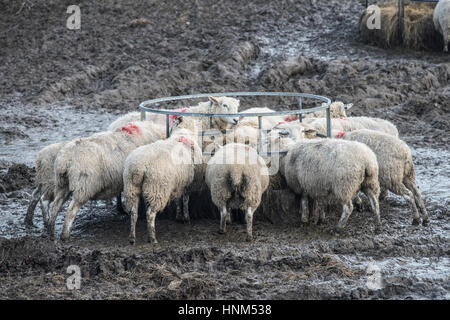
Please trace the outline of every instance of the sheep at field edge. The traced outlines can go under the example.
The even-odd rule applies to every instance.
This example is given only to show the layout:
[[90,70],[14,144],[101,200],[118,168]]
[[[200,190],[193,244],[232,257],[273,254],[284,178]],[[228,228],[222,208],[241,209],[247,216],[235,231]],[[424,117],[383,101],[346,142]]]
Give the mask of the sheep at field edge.
[[71,195],[72,199],[66,213],[61,240],[68,240],[72,225],[78,211],[87,201],[100,199],[104,200],[116,197],[120,194],[123,188],[123,183],[122,175],[124,162],[129,153],[138,147],[162,139],[162,133],[164,128],[149,121],[143,121],[128,124],[114,132],[109,131],[98,133],[86,138],[79,138],[67,143],[60,151],[56,157],[54,166],[55,182],[55,198],[51,209],[48,230],[52,238],[54,234],[54,228],[57,215],[64,203]]
[[269,184],[269,174],[268,169],[264,161],[253,148],[243,144],[239,144],[232,143],[224,146],[209,160],[206,169],[205,180],[210,190],[212,201],[219,208],[221,217],[220,224],[220,232],[226,233],[226,220],[230,213],[230,209],[240,209],[246,211],[247,233],[247,240],[252,241],[252,228],[253,214],[258,207],[263,193],[267,188]]
[[433,20],[435,28],[443,37],[444,48],[443,51],[448,53],[448,45],[450,41],[450,0],[440,0],[434,9]]
[[[327,204],[336,203],[343,205],[343,211],[337,226],[338,232],[344,228],[353,210],[352,201],[360,190],[369,198],[372,210],[376,218],[376,229],[381,226],[378,197],[380,190],[378,179],[378,165],[375,154],[365,145],[359,142],[334,139],[311,139],[301,140],[293,143],[291,139],[281,138],[280,143],[283,149],[287,149],[288,153],[280,159],[280,170],[290,188],[297,194],[301,195],[302,222],[308,222],[308,198],[314,201],[314,208],[317,208],[317,201]],[[285,136],[286,132],[280,131]],[[317,216],[315,211],[313,216]]]
[[[348,132],[361,129],[369,129],[378,131],[382,132],[398,137],[398,129],[390,122],[386,120],[378,118],[362,117],[349,117],[347,118],[337,118],[331,119],[331,127],[333,130],[344,131]],[[304,121],[316,129],[318,133],[322,134],[326,134],[327,128],[326,119],[322,118],[311,118]]]
[[54,175],[54,163],[58,153],[68,142],[59,142],[47,146],[40,150],[35,161],[36,179],[35,177],[36,187],[32,194],[32,198],[28,207],[25,219],[25,224],[32,227],[33,223],[34,212],[37,204],[39,201],[40,203],[44,225],[47,224],[48,211],[50,204],[54,199],[55,176]]
[[[228,97],[209,97],[209,101],[204,102],[200,102],[197,106],[193,106],[186,108],[177,109],[172,111],[196,113],[238,113],[239,104],[239,100]],[[130,112],[120,117],[108,126],[108,130],[113,131],[129,122],[140,121],[141,112]],[[223,130],[227,128],[231,125],[237,124],[239,117],[213,117],[213,127],[220,130]],[[146,113],[146,120],[159,123],[160,124],[165,125],[166,121],[166,115]],[[201,117],[203,131],[210,128],[210,117]],[[175,117],[172,115],[170,117],[171,123]],[[196,119],[200,119],[197,116]]]
[[157,213],[163,210],[171,200],[175,200],[202,186],[204,168],[201,149],[197,143],[200,124],[191,117],[177,117],[179,124],[174,124],[174,128],[170,138],[137,148],[126,159],[123,172],[123,178],[125,205],[131,216],[131,224],[129,240],[131,244],[135,244],[135,228],[137,220],[139,200],[141,195],[146,203],[147,210],[146,214],[149,237],[149,242],[157,243],[155,228],[155,220]]
[[410,149],[406,143],[398,138],[384,133],[366,129],[362,129],[346,133],[342,132],[337,133],[336,137],[351,141],[357,141],[363,143],[369,147],[376,155],[379,167],[379,177],[380,187],[403,197],[409,202],[413,212],[413,224],[416,225],[420,224],[420,219],[418,207],[422,215],[424,225],[428,225],[429,219],[428,214],[421,196],[416,184],[414,166]]

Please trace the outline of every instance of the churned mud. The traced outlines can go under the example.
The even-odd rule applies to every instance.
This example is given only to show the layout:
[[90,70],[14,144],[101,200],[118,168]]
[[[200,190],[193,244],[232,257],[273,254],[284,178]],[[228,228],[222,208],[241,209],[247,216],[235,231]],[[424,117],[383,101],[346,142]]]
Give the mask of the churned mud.
[[[0,298],[47,299],[73,298],[92,299],[246,299],[450,299],[450,293],[450,160],[450,55],[439,52],[416,52],[397,48],[386,50],[364,44],[358,36],[358,21],[364,5],[355,1],[276,1],[260,0],[245,4],[241,1],[145,1],[120,0],[81,4],[82,30],[73,32],[65,28],[67,1],[0,1]],[[245,242],[245,227],[238,214],[225,235],[219,235],[216,209],[205,199],[191,203],[192,222],[184,225],[171,219],[173,212],[166,210],[157,222],[158,245],[148,244],[145,220],[138,220],[136,246],[128,245],[129,217],[118,214],[113,204],[95,200],[87,204],[78,213],[69,243],[51,242],[45,235],[38,207],[32,228],[25,228],[23,223],[35,177],[34,160],[39,150],[48,144],[102,131],[120,114],[135,109],[140,102],[155,97],[193,93],[247,91],[292,91],[313,93],[354,104],[351,115],[366,115],[389,119],[399,128],[400,136],[411,146],[419,186],[431,219],[430,226],[412,226],[412,213],[404,199],[391,194],[381,203],[382,232],[374,233],[374,220],[366,204],[361,213],[355,210],[345,231],[338,236],[331,232],[339,217],[338,211],[330,212],[327,223],[318,226],[300,224],[298,200],[278,182],[264,197],[264,203],[255,216],[253,243]],[[295,101],[284,99],[246,99],[241,100],[242,108],[261,106],[280,108],[296,108]],[[79,265],[82,277],[80,290],[67,290],[68,265]],[[56,234],[60,233],[64,217],[63,211],[57,219]],[[305,107],[313,105],[311,101],[305,101]]]

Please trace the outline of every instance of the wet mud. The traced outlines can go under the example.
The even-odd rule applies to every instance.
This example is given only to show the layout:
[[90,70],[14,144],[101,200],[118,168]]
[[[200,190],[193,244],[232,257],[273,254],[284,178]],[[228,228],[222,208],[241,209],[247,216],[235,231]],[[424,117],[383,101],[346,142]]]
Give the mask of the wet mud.
[[[366,45],[358,36],[359,17],[364,8],[362,2],[352,1],[277,1],[260,0],[245,4],[241,1],[152,1],[140,2],[121,0],[82,4],[82,30],[73,32],[65,28],[66,10],[71,1],[24,1],[0,1],[0,180],[0,298],[9,299],[267,299],[450,299],[450,293],[450,161],[450,55],[435,51],[414,51],[397,48],[386,50]],[[300,223],[298,199],[286,189],[282,181],[275,181],[264,196],[263,205],[255,215],[253,243],[245,242],[245,227],[238,212],[226,235],[220,235],[216,209],[205,199],[191,203],[192,223],[184,224],[172,220],[173,208],[160,215],[156,227],[159,245],[146,243],[147,234],[145,220],[137,221],[137,245],[128,245],[129,217],[118,214],[113,204],[100,201],[90,201],[78,213],[69,243],[53,242],[45,235],[38,207],[32,228],[26,228],[23,222],[34,183],[34,161],[39,150],[49,144],[102,131],[120,114],[136,109],[140,102],[156,97],[194,93],[246,91],[292,91],[313,93],[354,104],[350,114],[387,118],[399,128],[400,135],[412,149],[418,185],[431,219],[430,226],[412,226],[412,213],[405,200],[392,194],[381,203],[382,231],[375,233],[374,219],[366,203],[362,212],[354,211],[343,234],[332,233],[339,217],[337,210],[330,212],[326,223],[318,226]],[[245,99],[241,100],[241,107],[296,108],[296,102],[285,99]],[[79,265],[82,275],[81,290],[68,290],[66,285],[68,265]],[[56,223],[56,234],[60,234],[64,218],[61,212]],[[305,107],[313,106],[312,101],[305,101]]]

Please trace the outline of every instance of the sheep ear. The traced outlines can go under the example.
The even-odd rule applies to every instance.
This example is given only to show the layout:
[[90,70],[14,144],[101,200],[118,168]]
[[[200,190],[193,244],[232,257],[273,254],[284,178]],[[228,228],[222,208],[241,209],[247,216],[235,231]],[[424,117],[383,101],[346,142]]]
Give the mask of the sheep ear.
[[345,107],[345,110],[347,110],[353,107],[353,103],[349,103],[351,104],[349,104],[345,105],[344,109]]
[[210,101],[216,104],[219,104],[219,102],[217,98],[215,97],[210,96],[209,99]]

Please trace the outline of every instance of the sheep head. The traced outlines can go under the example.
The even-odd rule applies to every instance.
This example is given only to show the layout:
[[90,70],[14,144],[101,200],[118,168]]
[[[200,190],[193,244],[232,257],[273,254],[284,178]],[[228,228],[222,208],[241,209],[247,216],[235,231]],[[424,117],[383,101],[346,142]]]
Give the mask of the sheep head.
[[[210,113],[215,113],[219,114],[220,113],[224,114],[229,113],[238,113],[240,101],[236,99],[228,97],[209,97],[211,104]],[[236,125],[239,121],[239,117],[216,117],[214,120],[219,127],[219,129],[225,129],[232,125]]]

